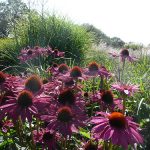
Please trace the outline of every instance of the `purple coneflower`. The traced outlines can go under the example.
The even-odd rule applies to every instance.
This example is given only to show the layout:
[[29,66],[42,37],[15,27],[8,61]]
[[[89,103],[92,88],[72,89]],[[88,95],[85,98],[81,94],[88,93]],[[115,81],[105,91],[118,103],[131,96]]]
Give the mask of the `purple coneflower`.
[[35,143],[41,143],[44,150],[46,148],[47,146],[49,150],[53,150],[56,149],[56,141],[58,137],[59,139],[59,136],[53,131],[51,131],[47,129],[42,129],[38,130],[39,131],[35,130],[33,131],[33,135]]
[[81,127],[85,125],[86,119],[86,114],[84,112],[80,111],[75,112],[74,110],[67,106],[64,106],[59,108],[51,105],[51,110],[53,110],[49,112],[49,115],[45,115],[41,116],[41,119],[44,121],[48,122],[48,124],[47,128],[51,130],[59,131],[63,136],[67,137],[67,135],[71,136],[72,132],[78,132],[78,127]]
[[94,77],[98,75],[99,68],[99,64],[98,64],[95,62],[91,62],[88,66],[88,68],[84,69],[84,74],[88,76],[94,76]]
[[10,120],[5,120],[7,121],[1,121],[0,123],[0,127],[2,131],[2,132],[6,133],[10,127],[11,128],[15,126],[14,125]]
[[63,57],[64,57],[65,52],[61,52],[57,49],[55,49],[52,51],[52,55],[54,58]]
[[134,93],[138,91],[139,91],[139,86],[135,85],[130,85],[118,83],[116,84],[112,84],[111,87],[112,85],[112,89],[114,89],[126,95],[130,96]]
[[33,75],[31,76],[25,80],[25,89],[30,91],[35,94],[36,93],[42,90],[42,82],[40,78],[36,75]]
[[38,115],[38,109],[36,107],[37,105],[42,108],[43,108],[43,105],[45,105],[49,99],[48,97],[43,97],[39,95],[40,96],[34,96],[30,91],[24,90],[17,95],[14,96],[16,97],[10,97],[8,102],[5,105],[1,106],[0,107],[1,110],[2,108],[2,112],[3,114],[7,113],[8,115],[8,116],[12,117],[12,120],[13,118],[15,122],[17,120],[20,115],[21,117],[21,118],[24,122],[26,118],[27,118],[30,123],[32,120],[32,115]]
[[98,74],[102,77],[108,78],[112,76],[112,74],[103,66],[101,66],[99,70]]
[[116,106],[120,109],[124,108],[123,107],[121,103],[122,103],[121,99],[115,99],[113,94],[112,91],[108,90],[105,90],[101,92],[101,97],[100,101],[99,101],[102,107],[102,108],[106,110],[108,107],[110,111],[111,109],[111,111],[115,109]]
[[49,70],[51,74],[52,72],[53,75],[57,77],[58,76],[62,76],[66,74],[69,70],[69,69],[68,65],[64,64],[61,64],[56,66],[55,64],[55,67],[53,63],[53,66],[48,68],[48,72]]
[[119,52],[121,53],[118,54],[114,52],[110,52],[108,53],[114,57],[119,57],[122,59],[120,60],[124,62],[126,59],[131,62],[132,62],[138,59],[134,58],[136,57],[130,56],[129,51],[128,49],[124,48]]
[[85,101],[83,100],[82,93],[80,91],[75,93],[76,92],[72,89],[66,88],[67,89],[63,89],[59,94],[57,99],[58,101],[58,106],[67,106],[71,107],[74,111],[81,111],[81,110],[83,111],[85,107]]
[[0,92],[9,91],[13,88],[17,87],[16,86],[16,83],[21,79],[19,77],[13,76],[5,73],[1,71],[0,72]]
[[97,139],[103,139],[104,141],[111,140],[112,144],[121,146],[127,150],[128,149],[128,145],[130,145],[134,147],[135,142],[136,143],[138,144],[143,143],[143,139],[139,133],[139,126],[137,123],[133,122],[131,117],[124,116],[122,113],[118,112],[114,112],[110,114],[108,113],[100,112],[96,114],[99,114],[103,116],[92,117],[94,118],[91,121],[91,123],[96,124],[96,126],[92,128],[93,137],[94,137]]
[[25,62],[29,60],[31,60],[35,58],[36,58],[36,57],[41,55],[42,56],[47,54],[47,52],[48,54],[47,49],[41,47],[35,46],[32,50],[29,46],[27,49],[22,49],[19,57],[18,57],[21,62]]
[[74,78],[78,78],[82,77],[82,71],[80,67],[76,66],[74,66],[70,71],[70,77]]

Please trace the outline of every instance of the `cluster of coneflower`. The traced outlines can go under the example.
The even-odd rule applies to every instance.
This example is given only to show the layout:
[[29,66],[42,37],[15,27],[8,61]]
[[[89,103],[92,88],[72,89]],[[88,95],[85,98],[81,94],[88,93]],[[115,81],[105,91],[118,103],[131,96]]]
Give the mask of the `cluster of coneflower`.
[[[116,150],[120,147],[127,150],[130,146],[136,149],[137,144],[142,144],[143,140],[139,132],[140,129],[138,124],[134,122],[132,118],[126,115],[126,102],[128,96],[133,96],[134,92],[138,91],[139,87],[135,85],[129,85],[121,82],[113,83],[112,81],[114,77],[104,66],[100,66],[97,62],[91,62],[85,69],[78,66],[75,66],[71,68],[66,64],[54,64],[46,69],[44,73],[48,73],[52,76],[43,79],[43,78],[35,74],[27,74],[23,77],[10,75],[1,71],[0,74],[0,120],[1,129],[4,139],[8,136],[15,142],[15,139],[18,138],[20,146],[28,148],[32,150],[40,149],[57,150]],[[40,48],[38,47],[33,49],[30,48],[22,50],[19,58],[22,62],[26,62],[40,55],[43,57],[46,55],[52,55],[55,57],[61,57],[65,54],[56,50],[52,50],[49,48]],[[125,63],[126,59],[133,60],[127,49],[123,49],[119,55],[111,54],[115,57],[120,57],[123,63]],[[83,136],[80,131],[84,128],[90,136],[89,137]]]

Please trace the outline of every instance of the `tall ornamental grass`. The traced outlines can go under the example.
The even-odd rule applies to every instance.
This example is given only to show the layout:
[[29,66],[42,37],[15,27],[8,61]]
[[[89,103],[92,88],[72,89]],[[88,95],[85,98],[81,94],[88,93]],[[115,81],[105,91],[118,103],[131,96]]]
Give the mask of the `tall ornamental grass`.
[[21,45],[34,47],[35,46],[43,46],[41,47],[49,46],[53,48],[51,49],[58,49],[65,52],[66,56],[66,57],[70,57],[79,62],[84,58],[84,53],[86,53],[90,47],[91,45],[92,39],[90,34],[86,32],[86,30],[82,27],[73,23],[65,18],[59,17],[53,14],[54,15],[44,15],[40,16],[39,14],[35,13],[30,13],[28,17],[28,18],[25,19],[18,22],[15,32],[19,41]]

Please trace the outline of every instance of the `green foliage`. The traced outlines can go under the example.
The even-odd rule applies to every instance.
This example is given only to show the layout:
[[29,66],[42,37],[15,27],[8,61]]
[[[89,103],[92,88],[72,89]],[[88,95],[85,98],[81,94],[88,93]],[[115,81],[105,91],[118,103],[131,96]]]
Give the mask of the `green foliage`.
[[0,37],[7,37],[9,35],[11,28],[15,28],[15,23],[17,19],[18,21],[18,19],[23,17],[23,16],[27,11],[28,9],[25,3],[24,3],[20,0],[8,0],[5,2],[0,2]]
[[1,38],[0,41],[0,62],[1,66],[0,64],[0,69],[16,65],[19,63],[18,59],[16,59],[18,56],[20,47],[19,47],[14,43],[16,43],[14,39],[6,38],[5,39]]
[[111,46],[115,48],[120,48],[124,46],[125,42],[121,40],[121,39],[117,37],[113,37],[112,39],[111,37]]
[[91,38],[90,34],[86,32],[86,30],[82,27],[71,22],[64,18],[58,17],[55,15],[41,16],[38,14],[34,12],[33,12],[29,14],[28,19],[21,20],[21,21],[17,24],[15,32],[17,37],[21,44],[22,45],[26,46],[30,45],[32,47],[37,45],[43,47],[48,45],[54,49],[56,48],[60,50],[60,51],[64,51],[66,57],[70,57],[76,60],[76,62],[81,62],[81,61],[84,57],[84,53],[86,53],[91,45]]
[[139,43],[130,42],[124,45],[124,47],[128,49],[136,50],[140,50],[144,47],[143,44]]

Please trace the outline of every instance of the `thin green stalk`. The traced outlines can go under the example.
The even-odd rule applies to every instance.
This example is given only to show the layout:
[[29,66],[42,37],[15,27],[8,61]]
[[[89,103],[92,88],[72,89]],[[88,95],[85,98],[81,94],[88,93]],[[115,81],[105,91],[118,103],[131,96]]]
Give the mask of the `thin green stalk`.
[[35,150],[36,150],[36,146],[34,142],[33,135],[31,122],[29,122],[29,127],[31,134],[31,138],[32,148],[30,149]]
[[124,74],[125,62],[125,58],[123,61],[122,70],[121,80],[123,83],[124,78]]

